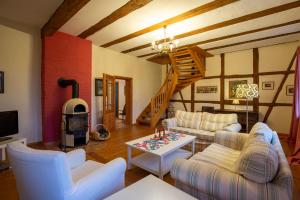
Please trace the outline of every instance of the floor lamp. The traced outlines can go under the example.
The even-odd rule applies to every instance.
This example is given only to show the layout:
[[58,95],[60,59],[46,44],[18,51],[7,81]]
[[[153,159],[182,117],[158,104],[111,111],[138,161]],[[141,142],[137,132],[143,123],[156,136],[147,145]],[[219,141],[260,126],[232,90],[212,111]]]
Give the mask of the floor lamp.
[[248,134],[248,103],[249,99],[257,98],[258,96],[258,85],[256,84],[241,84],[237,86],[236,93],[236,98],[246,98],[246,131]]

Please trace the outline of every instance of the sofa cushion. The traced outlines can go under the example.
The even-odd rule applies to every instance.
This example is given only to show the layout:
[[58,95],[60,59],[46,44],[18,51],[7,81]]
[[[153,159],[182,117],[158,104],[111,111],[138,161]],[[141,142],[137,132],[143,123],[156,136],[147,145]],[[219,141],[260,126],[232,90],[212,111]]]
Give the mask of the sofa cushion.
[[271,142],[273,135],[273,131],[269,128],[267,124],[261,122],[257,122],[252,128],[249,134],[252,136],[255,135],[259,135],[263,136],[264,141],[268,143],[272,143]]
[[206,162],[226,169],[231,171],[234,172],[234,165],[240,154],[240,151],[234,150],[232,149],[219,144],[213,143],[201,152],[197,153],[189,159],[194,160]]
[[201,112],[187,112],[179,110],[177,110],[175,116],[177,120],[177,125],[181,127],[190,128],[199,129],[200,127],[201,120],[202,114]]
[[168,129],[171,131],[178,132],[190,135],[196,136],[197,139],[203,140],[211,142],[215,141],[214,140],[215,132],[213,132],[202,130],[189,128],[179,127],[173,127]]
[[237,114],[233,113],[234,114],[215,114],[204,112],[203,112],[202,116],[202,120],[200,125],[200,129],[205,130],[211,131],[222,130],[227,126],[231,124],[237,123]]
[[250,143],[247,147],[243,149],[239,157],[236,161],[235,166],[235,170],[246,178],[255,182],[260,183],[266,183],[271,181],[275,176],[277,172],[279,163],[277,151],[275,149],[271,144],[261,141],[256,141]]

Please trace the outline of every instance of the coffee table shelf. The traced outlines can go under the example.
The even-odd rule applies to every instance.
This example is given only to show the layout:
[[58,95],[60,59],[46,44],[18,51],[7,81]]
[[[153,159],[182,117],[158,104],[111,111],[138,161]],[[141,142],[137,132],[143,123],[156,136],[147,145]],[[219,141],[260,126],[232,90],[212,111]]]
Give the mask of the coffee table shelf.
[[159,167],[160,157],[149,153],[144,153],[138,156],[134,157],[131,161],[131,163],[154,174],[158,176],[163,176],[169,172],[175,159],[180,158],[189,158],[193,154],[187,150],[179,149],[167,155],[163,158],[163,163],[162,167],[163,167],[161,174],[159,174]]
[[[155,149],[149,149],[142,146],[138,146],[135,144],[144,144],[143,142],[147,141],[155,136],[153,134],[148,136],[147,136],[130,141],[126,143],[128,150],[128,169],[131,169],[132,164],[152,173],[159,176],[159,178],[163,179],[163,176],[169,172],[175,159],[180,158],[188,158],[194,154],[195,142],[195,136],[188,135],[184,134],[179,134],[181,135],[176,140],[172,140],[166,143],[167,144],[162,144],[159,148]],[[141,155],[135,156],[133,159],[131,155],[132,153],[132,149],[136,149],[143,152]],[[184,146],[192,143],[191,148],[191,152],[180,148]],[[173,133],[168,131],[167,134],[178,134],[180,133]]]

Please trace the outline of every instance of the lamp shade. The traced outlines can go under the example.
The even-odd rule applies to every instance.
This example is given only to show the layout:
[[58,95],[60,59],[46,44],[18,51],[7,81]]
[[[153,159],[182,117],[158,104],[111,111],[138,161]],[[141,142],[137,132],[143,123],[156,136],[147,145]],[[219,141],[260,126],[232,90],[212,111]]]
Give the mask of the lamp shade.
[[232,102],[232,104],[236,105],[240,104],[238,99],[234,99]]
[[236,98],[254,98],[258,97],[258,85],[256,84],[241,84],[237,86],[236,93]]

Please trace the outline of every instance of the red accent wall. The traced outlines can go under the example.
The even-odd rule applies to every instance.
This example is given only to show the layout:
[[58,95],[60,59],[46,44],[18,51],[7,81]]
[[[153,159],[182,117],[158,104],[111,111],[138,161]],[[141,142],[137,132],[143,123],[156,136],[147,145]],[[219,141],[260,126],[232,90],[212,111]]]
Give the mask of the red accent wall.
[[75,79],[79,84],[79,97],[85,100],[88,104],[91,111],[91,85],[92,51],[92,46],[91,42],[68,34],[57,32],[52,36],[43,38],[42,61],[42,108],[43,142],[47,142],[60,141],[61,112],[63,104],[72,97],[71,93],[72,87],[70,86],[66,88],[60,88],[57,83],[57,80],[61,77],[68,79]]

